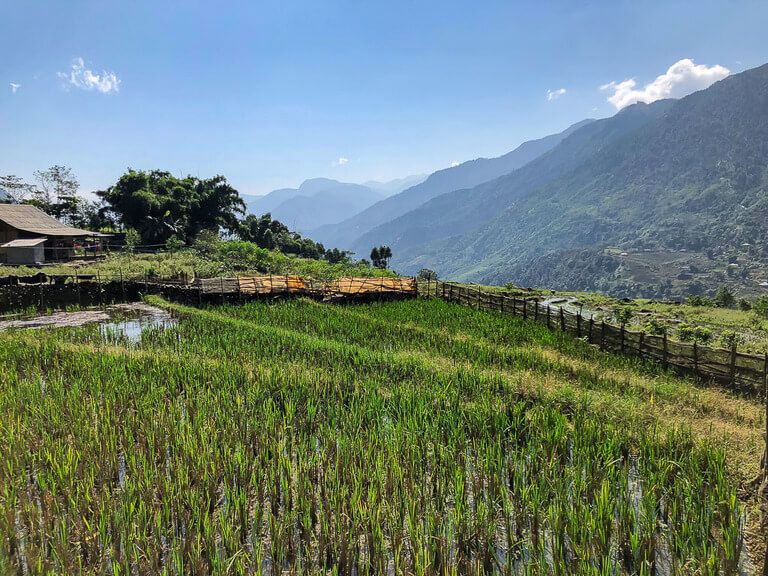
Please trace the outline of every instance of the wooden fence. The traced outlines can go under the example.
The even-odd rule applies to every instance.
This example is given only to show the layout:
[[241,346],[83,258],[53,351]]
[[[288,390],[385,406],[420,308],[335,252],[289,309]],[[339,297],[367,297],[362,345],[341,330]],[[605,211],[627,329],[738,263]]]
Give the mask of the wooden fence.
[[585,317],[580,313],[572,313],[559,306],[552,306],[539,302],[534,298],[511,296],[496,292],[484,291],[477,287],[437,281],[423,281],[419,287],[420,295],[433,296],[482,310],[490,310],[517,316],[545,325],[550,329],[569,333],[603,350],[634,356],[653,361],[673,371],[705,380],[714,381],[734,389],[754,395],[768,395],[768,354],[759,355],[740,353],[735,345],[730,350],[671,340],[666,335],[653,335]]
[[317,295],[330,297],[361,296],[387,294],[417,295],[417,286],[414,278],[346,277],[325,281],[310,279],[294,275],[272,275],[268,276],[196,279],[190,285],[205,294],[239,294],[248,295],[263,294],[298,294]]

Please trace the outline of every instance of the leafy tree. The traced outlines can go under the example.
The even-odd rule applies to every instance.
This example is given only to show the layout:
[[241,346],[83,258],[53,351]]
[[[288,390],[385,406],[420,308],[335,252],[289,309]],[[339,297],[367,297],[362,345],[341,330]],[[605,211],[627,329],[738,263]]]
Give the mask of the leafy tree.
[[113,186],[96,194],[106,203],[101,213],[111,213],[122,226],[137,229],[144,244],[163,244],[173,236],[177,236],[187,245],[204,230],[237,232],[240,226],[238,215],[243,213],[245,206],[237,191],[220,175],[205,179],[189,176],[180,179],[167,172],[156,170],[148,172],[129,169]]
[[13,175],[0,176],[0,202],[7,203],[18,204],[22,203],[30,196],[33,186],[27,183],[22,178]]
[[438,279],[437,274],[433,270],[426,268],[422,268],[418,273],[417,277],[421,280],[429,280],[433,281]]
[[713,302],[710,299],[700,295],[690,295],[687,300],[687,304],[691,306],[712,306]]
[[614,309],[613,315],[619,323],[623,326],[630,322],[634,316],[634,312],[629,306],[624,306],[619,308]]
[[768,295],[760,295],[752,304],[752,310],[760,317],[768,319]]
[[392,256],[391,247],[384,245],[378,247],[374,247],[371,251],[370,255],[371,261],[374,267],[382,269],[386,269],[388,267],[388,263]]
[[688,324],[681,324],[678,328],[678,337],[681,341],[686,342],[706,343],[710,341],[712,337],[712,332],[708,328],[701,326],[696,326]]
[[326,251],[324,256],[325,260],[332,264],[345,263],[349,263],[351,260],[351,252],[347,251],[339,250],[337,247]]
[[733,308],[736,302],[735,296],[731,290],[725,286],[721,286],[718,290],[715,296],[714,301],[717,306],[723,308]]
[[752,306],[750,302],[746,299],[743,298],[739,300],[739,309],[742,311],[748,311],[752,309]]
[[669,325],[665,322],[656,317],[652,317],[643,327],[644,331],[650,334],[662,336],[668,333],[669,329]]
[[[287,254],[293,254],[304,258],[319,259],[328,256],[323,245],[289,230],[289,228],[277,220],[272,219],[271,214],[267,213],[261,216],[250,214],[239,224],[237,235],[243,240],[254,243],[260,248],[275,249]],[[329,256],[339,262],[345,262],[348,258],[348,253],[337,250]]]
[[741,334],[735,331],[731,330],[724,330],[721,334],[720,338],[720,342],[724,347],[729,348],[735,347],[743,341],[743,338]]

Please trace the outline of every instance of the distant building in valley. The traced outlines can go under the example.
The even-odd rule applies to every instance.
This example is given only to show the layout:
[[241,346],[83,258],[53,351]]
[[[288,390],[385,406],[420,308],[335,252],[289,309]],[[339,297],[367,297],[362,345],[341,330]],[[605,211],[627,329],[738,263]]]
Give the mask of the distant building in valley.
[[90,240],[94,243],[104,235],[98,233],[73,227],[58,221],[35,206],[22,204],[0,204],[0,262],[19,265],[24,264],[41,264],[47,261],[71,259],[76,256],[76,249]]

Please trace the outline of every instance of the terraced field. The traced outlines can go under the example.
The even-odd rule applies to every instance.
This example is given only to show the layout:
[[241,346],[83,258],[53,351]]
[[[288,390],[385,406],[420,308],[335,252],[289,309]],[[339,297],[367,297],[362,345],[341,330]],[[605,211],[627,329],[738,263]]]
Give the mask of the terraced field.
[[602,354],[582,342],[532,323],[431,300],[335,306],[305,300],[194,309],[153,299],[179,319],[174,327],[144,330],[137,344],[91,327],[0,333],[0,573],[181,574],[733,574],[752,571],[762,553],[753,504],[744,488],[758,473],[762,448],[762,404],[682,381],[631,360]]

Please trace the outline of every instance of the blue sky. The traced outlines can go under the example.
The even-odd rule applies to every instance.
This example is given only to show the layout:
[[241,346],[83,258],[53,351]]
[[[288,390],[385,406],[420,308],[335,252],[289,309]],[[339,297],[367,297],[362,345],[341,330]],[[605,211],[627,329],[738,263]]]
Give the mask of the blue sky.
[[[723,76],[718,65],[733,73],[768,62],[768,3],[761,1],[522,1],[516,2],[322,1],[221,1],[1,0],[0,29],[0,173],[32,178],[32,171],[60,163],[73,167],[85,192],[111,185],[127,166],[206,176],[222,173],[243,193],[262,193],[320,175],[353,182],[431,172],[457,161],[505,153],[524,140],[558,131],[583,118],[608,116],[640,94],[655,93],[667,80],[645,87],[683,58],[707,67],[682,69],[680,80],[669,79],[672,96],[696,87],[698,82]],[[619,83],[635,78],[636,87]]]

